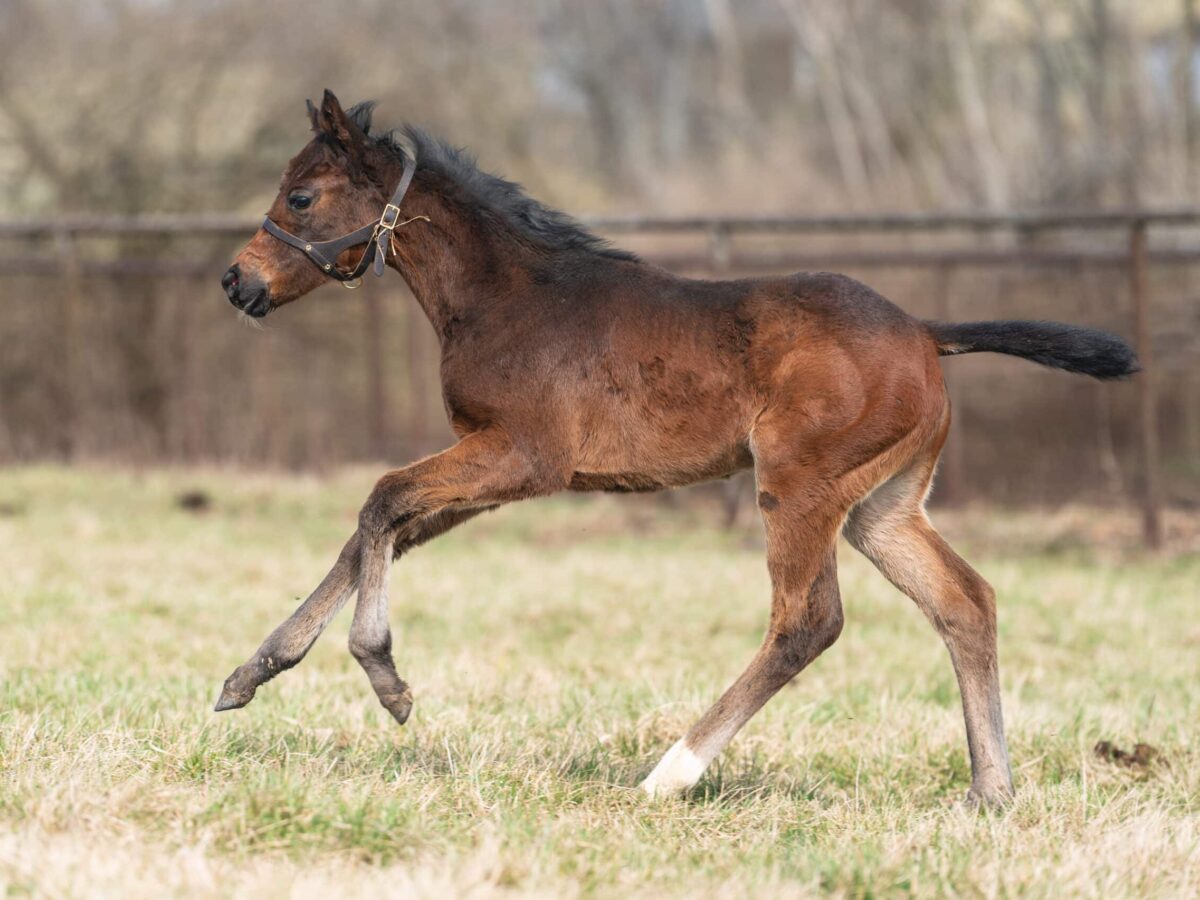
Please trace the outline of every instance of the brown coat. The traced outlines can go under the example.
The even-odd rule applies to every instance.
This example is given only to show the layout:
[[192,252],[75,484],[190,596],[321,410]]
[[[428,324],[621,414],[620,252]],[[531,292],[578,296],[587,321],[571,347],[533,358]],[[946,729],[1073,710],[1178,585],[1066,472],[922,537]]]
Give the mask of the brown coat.
[[[1053,323],[1006,322],[953,325],[920,322],[853,278],[825,273],[719,282],[684,279],[612,248],[417,129],[377,139],[369,134],[369,106],[346,113],[328,91],[319,110],[311,107],[315,136],[289,166],[269,216],[281,227],[308,240],[328,240],[376,219],[398,181],[403,158],[415,155],[417,167],[390,250],[390,264],[404,276],[440,338],[442,395],[459,442],[446,451],[384,475],[361,510],[359,526],[324,582],[226,683],[217,709],[244,706],[263,682],[298,662],[355,586],[360,591],[349,641],[383,704],[402,723],[413,702],[392,661],[385,574],[392,557],[497,504],[566,490],[645,491],[680,486],[754,467],[774,595],[766,640],[747,670],[648,777],[643,786],[653,795],[685,790],[762,704],[837,638],[843,621],[836,576],[835,541],[840,531],[919,605],[946,640],[962,691],[976,801],[1001,801],[1013,790],[1000,713],[993,593],[988,585],[936,534],[923,506],[951,418],[938,355],[988,349],[1099,377],[1127,375],[1137,367],[1129,348],[1113,336]],[[292,302],[326,280],[305,255],[262,230],[242,252],[222,281],[233,304],[256,316]],[[354,249],[338,261],[349,268],[362,251]]]

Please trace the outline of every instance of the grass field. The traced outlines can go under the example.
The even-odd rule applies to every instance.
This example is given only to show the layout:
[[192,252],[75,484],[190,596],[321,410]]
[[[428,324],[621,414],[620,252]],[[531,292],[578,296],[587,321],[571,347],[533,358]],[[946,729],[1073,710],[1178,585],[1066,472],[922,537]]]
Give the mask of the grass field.
[[[1200,555],[1191,549],[1152,559],[1122,548],[1128,520],[1088,510],[1043,517],[978,511],[947,516],[947,534],[998,589],[1003,692],[1018,796],[1005,812],[975,813],[960,805],[969,778],[957,690],[944,647],[914,607],[846,546],[839,557],[847,624],[841,640],[756,717],[686,800],[652,803],[634,786],[749,659],[763,633],[769,594],[758,529],[721,533],[691,504],[671,511],[640,498],[564,499],[511,508],[480,519],[402,560],[391,580],[398,665],[417,693],[413,719],[401,730],[380,707],[347,651],[345,611],[303,664],[265,687],[244,711],[211,713],[222,680],[321,577],[350,531],[373,474],[357,470],[323,479],[213,472],[130,473],[37,468],[0,472],[0,893],[60,896],[483,896],[507,892],[546,895],[1197,897],[1200,886]],[[1097,741],[1153,743],[1165,762],[1128,767],[1094,756]],[[176,496],[193,487],[209,492],[213,507],[201,514],[177,508]]]

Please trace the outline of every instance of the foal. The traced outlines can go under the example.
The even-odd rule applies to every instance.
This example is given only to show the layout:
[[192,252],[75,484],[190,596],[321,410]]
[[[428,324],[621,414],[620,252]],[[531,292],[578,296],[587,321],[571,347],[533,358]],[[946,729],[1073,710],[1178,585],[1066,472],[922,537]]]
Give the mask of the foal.
[[345,111],[328,91],[319,109],[309,105],[314,137],[287,168],[267,221],[222,279],[231,303],[256,318],[311,291],[331,276],[344,281],[387,263],[403,276],[439,336],[444,402],[458,441],[452,448],[383,475],[360,512],[358,528],[321,584],[225,683],[216,710],[244,707],[260,685],[299,662],[353,590],[359,591],[348,643],[384,707],[403,725],[414,701],[392,658],[386,575],[393,558],[487,509],[564,490],[654,491],[755,469],[773,596],[766,639],[746,670],[641,784],[651,796],[685,792],[760,706],[836,640],[844,624],[834,554],[840,532],[921,608],[945,641],[960,685],[972,771],[971,800],[992,803],[1011,796],[1012,784],[1001,714],[993,590],[938,534],[923,507],[951,418],[938,356],[983,351],[1000,352],[1099,378],[1118,378],[1138,370],[1132,351],[1119,339],[1104,333],[1047,322],[934,323],[918,321],[850,277],[824,273],[722,282],[686,280],[610,247],[565,216],[526,197],[517,186],[477,170],[470,159],[414,128],[372,137],[369,104]]

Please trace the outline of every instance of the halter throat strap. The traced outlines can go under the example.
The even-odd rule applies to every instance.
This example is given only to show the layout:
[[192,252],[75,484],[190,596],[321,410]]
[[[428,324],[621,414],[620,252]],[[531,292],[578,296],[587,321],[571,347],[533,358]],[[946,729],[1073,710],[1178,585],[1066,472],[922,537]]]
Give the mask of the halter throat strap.
[[[412,182],[416,169],[416,161],[405,154],[403,161],[402,175],[396,189],[386,205],[379,220],[340,237],[326,241],[311,241],[295,236],[279,226],[267,215],[262,226],[267,233],[302,252],[326,275],[349,286],[354,286],[374,263],[374,275],[383,276],[387,254],[391,247],[391,238],[395,228],[406,223],[400,221],[400,205]],[[361,244],[367,245],[353,271],[345,272],[337,267],[336,260],[343,251]]]

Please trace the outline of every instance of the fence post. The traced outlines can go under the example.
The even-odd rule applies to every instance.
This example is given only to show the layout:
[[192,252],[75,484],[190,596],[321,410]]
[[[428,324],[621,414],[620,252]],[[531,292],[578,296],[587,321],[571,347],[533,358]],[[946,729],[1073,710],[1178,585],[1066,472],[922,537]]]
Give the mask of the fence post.
[[389,456],[389,448],[386,400],[386,381],[384,361],[384,315],[382,293],[373,285],[366,295],[365,336],[366,343],[368,423],[370,452],[376,460],[386,460]]
[[1147,223],[1145,219],[1134,219],[1130,232],[1130,290],[1134,311],[1136,349],[1142,370],[1137,380],[1141,439],[1141,498],[1144,541],[1149,548],[1159,548],[1162,538],[1161,505],[1158,480],[1159,452],[1158,420],[1154,376],[1154,363],[1146,269]]
[[64,440],[63,445],[67,459],[72,459],[78,451],[78,401],[79,371],[76,358],[78,349],[77,332],[77,321],[82,302],[82,276],[77,243],[73,235],[68,231],[60,229],[54,232],[55,247],[61,263],[64,279],[64,289],[60,327],[62,352],[61,365],[62,391],[60,397]]
[[178,368],[175,386],[177,393],[172,399],[172,425],[177,425],[182,418],[180,433],[176,436],[179,442],[174,448],[180,452],[184,461],[189,464],[194,464],[212,451],[205,443],[206,430],[202,421],[203,407],[198,393],[203,380],[201,370],[200,349],[197,345],[198,335],[195,325],[196,313],[196,294],[207,281],[194,278],[185,280],[172,291],[163,291],[164,295],[172,293],[176,308],[172,323],[173,331],[173,343]]
[[709,240],[710,262],[713,274],[718,276],[726,274],[731,269],[731,236],[729,226],[722,224],[716,224],[711,228]]
[[432,335],[429,324],[419,303],[407,288],[401,288],[397,299],[403,306],[405,321],[406,390],[407,394],[405,428],[406,432],[402,449],[408,458],[416,458],[430,451],[430,424],[433,415],[428,405],[438,394],[427,376],[427,346]]
[[[294,461],[288,458],[288,437],[283,434],[283,420],[291,421],[281,403],[279,387],[281,375],[279,368],[278,338],[274,331],[267,329],[257,336],[254,349],[249,361],[253,388],[251,397],[254,418],[259,427],[250,447],[239,447],[239,452],[249,452],[251,459],[264,459],[274,466],[283,467]],[[306,465],[313,461],[306,455],[313,447],[306,440],[302,462]],[[313,367],[310,359],[304,371]],[[207,452],[213,453],[215,449],[210,447]]]

